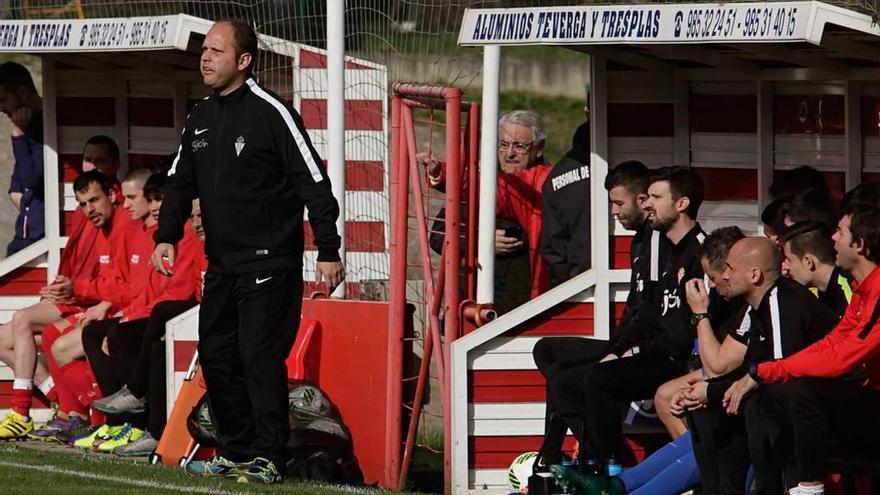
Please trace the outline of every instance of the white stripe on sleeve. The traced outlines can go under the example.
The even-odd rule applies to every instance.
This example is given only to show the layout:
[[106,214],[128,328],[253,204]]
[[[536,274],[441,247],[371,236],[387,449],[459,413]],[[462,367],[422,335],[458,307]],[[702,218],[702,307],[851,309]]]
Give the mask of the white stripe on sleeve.
[[652,232],[650,254],[651,252],[650,281],[659,281],[659,262],[660,232],[655,230]]
[[179,145],[178,151],[173,161],[172,165],[167,174],[168,177],[172,176],[176,173],[176,169],[178,162],[179,162],[182,151],[182,145],[183,144]]
[[317,183],[323,181],[323,176],[310,151],[301,132],[294,122],[291,113],[283,104],[263,90],[253,79],[248,79],[247,83],[254,94],[271,104],[279,113],[283,119],[296,143],[297,147],[307,166],[314,181]]
[[780,359],[783,357],[782,350],[782,342],[780,316],[778,297],[778,287],[774,287],[771,292],[770,299],[770,308],[772,331],[774,359]]

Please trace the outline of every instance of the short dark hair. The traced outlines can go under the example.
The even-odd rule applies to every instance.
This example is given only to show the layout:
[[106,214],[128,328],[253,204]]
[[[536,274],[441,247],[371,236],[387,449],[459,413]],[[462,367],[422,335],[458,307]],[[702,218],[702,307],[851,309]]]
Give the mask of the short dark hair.
[[815,221],[823,223],[831,229],[836,226],[837,220],[837,215],[827,198],[822,196],[822,194],[812,189],[807,189],[794,196],[784,204],[781,214],[781,218],[783,225],[779,232],[785,231],[784,222],[786,217],[792,224],[805,221]]
[[92,170],[81,174],[73,181],[73,188],[75,192],[82,193],[86,193],[92,183],[97,183],[108,197],[113,187],[111,179],[102,173],[96,170]]
[[803,165],[787,171],[773,181],[769,189],[769,193],[772,199],[777,199],[794,196],[804,191],[813,190],[817,196],[821,197],[830,204],[830,191],[826,181],[820,172],[811,166]]
[[800,258],[807,254],[813,254],[822,264],[834,264],[836,255],[830,229],[824,223],[815,221],[802,221],[794,224],[786,229],[779,238],[783,244],[788,243],[790,251]]
[[119,160],[120,156],[120,150],[118,144],[111,137],[104,135],[96,135],[89,138],[84,145],[84,149],[88,145],[103,145],[108,147],[110,151],[112,160]]
[[678,166],[664,167],[657,170],[650,176],[649,185],[656,182],[665,181],[669,182],[672,197],[676,200],[686,196],[689,200],[689,205],[687,211],[688,216],[692,219],[696,219],[699,211],[700,206],[704,198],[704,188],[702,180],[692,169]]
[[880,207],[875,205],[859,204],[853,206],[851,213],[851,220],[850,229],[853,241],[861,241],[866,252],[864,257],[875,264],[880,263]]
[[605,178],[604,185],[605,189],[609,191],[615,187],[621,186],[634,193],[643,193],[647,190],[650,171],[642,162],[636,161],[626,161],[619,164],[609,171]]
[[840,204],[840,208],[841,214],[848,214],[852,213],[852,209],[857,205],[863,204],[870,205],[876,205],[880,204],[880,183],[870,182],[863,182],[846,193],[843,198]]
[[23,87],[37,94],[37,91],[32,76],[26,67],[21,64],[14,62],[5,62],[0,67],[0,86],[7,90],[14,90]]
[[716,229],[707,235],[698,252],[698,257],[701,258],[705,257],[711,266],[716,269],[721,270],[725,268],[726,261],[729,251],[734,244],[740,240],[746,237],[739,227],[735,226],[728,226]]
[[144,185],[143,190],[144,197],[148,200],[159,199],[163,198],[166,184],[166,176],[160,173],[155,173],[149,177]]
[[225,18],[218,21],[216,24],[229,24],[233,29],[233,36],[236,48],[235,54],[237,60],[245,53],[249,53],[252,58],[250,65],[247,68],[248,75],[252,75],[257,61],[259,48],[258,45],[258,37],[256,31],[253,26],[241,20],[232,18]]
[[761,213],[761,222],[775,234],[778,235],[781,233],[780,226],[784,227],[785,207],[790,200],[789,198],[781,198],[771,202],[765,207]]

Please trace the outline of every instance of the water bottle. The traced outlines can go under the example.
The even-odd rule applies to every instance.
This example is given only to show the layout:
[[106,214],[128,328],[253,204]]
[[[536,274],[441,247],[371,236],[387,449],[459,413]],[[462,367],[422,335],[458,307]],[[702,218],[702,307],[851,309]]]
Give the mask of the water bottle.
[[606,472],[607,476],[611,477],[620,475],[623,470],[622,465],[617,461],[615,457],[612,457],[608,459],[606,466]]

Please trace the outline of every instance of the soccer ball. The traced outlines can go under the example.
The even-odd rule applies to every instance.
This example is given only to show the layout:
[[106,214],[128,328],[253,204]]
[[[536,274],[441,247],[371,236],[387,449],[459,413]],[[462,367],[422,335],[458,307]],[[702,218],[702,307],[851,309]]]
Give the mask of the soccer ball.
[[515,458],[508,471],[508,486],[510,492],[521,492],[528,487],[528,478],[533,474],[533,466],[538,456],[538,452],[532,452],[524,453]]
[[213,421],[207,396],[206,394],[198,402],[189,416],[187,422],[187,427],[190,434],[201,446],[212,447],[216,444],[216,435],[214,429]]
[[290,415],[300,426],[305,427],[315,420],[332,416],[333,412],[333,408],[331,403],[319,388],[309,383],[299,383],[294,385],[290,389],[288,398]]

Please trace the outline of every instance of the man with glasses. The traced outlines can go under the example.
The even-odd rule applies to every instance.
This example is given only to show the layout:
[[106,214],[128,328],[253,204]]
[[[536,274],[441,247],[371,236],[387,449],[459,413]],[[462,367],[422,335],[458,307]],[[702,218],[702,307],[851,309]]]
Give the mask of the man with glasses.
[[[496,213],[498,220],[496,227],[496,310],[503,310],[499,307],[505,299],[512,304],[506,304],[510,309],[549,289],[549,281],[540,251],[542,227],[542,187],[553,166],[545,161],[544,152],[546,130],[543,120],[537,113],[525,110],[517,110],[503,115],[499,121],[498,161],[500,170],[496,193]],[[432,187],[441,191],[445,189],[445,167],[428,152],[417,157],[426,168],[428,184]],[[521,294],[515,287],[522,274],[514,260],[517,255],[522,256],[527,255],[529,290]],[[510,276],[504,276],[507,271]]]

